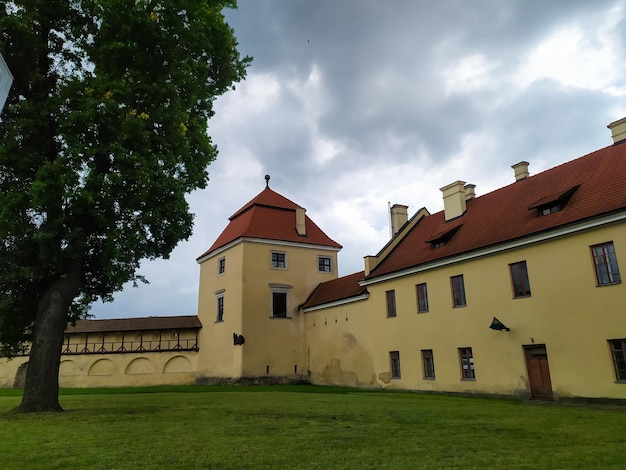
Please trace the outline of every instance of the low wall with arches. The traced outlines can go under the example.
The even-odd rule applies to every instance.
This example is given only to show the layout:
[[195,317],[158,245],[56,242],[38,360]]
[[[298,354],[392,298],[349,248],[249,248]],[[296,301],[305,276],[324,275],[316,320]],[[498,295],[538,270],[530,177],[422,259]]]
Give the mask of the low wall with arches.
[[[61,387],[107,387],[130,386],[169,385],[194,384],[197,367],[197,351],[171,351],[169,352],[153,352],[106,354],[65,355],[61,357],[59,376],[59,383]],[[4,358],[0,359],[0,387],[5,388],[22,387],[28,360],[28,357],[18,357],[10,360]]]

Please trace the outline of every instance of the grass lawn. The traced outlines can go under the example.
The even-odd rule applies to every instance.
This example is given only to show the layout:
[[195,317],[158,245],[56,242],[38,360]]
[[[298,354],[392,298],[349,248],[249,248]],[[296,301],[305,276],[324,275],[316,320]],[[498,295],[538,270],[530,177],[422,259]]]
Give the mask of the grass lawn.
[[20,402],[19,391],[0,389],[0,469],[160,469],[266,469],[402,469],[430,468],[485,469],[622,469],[626,467],[626,406],[591,407],[579,405],[533,404],[513,400],[307,386],[243,387],[202,387],[198,386],[139,389],[62,390],[61,403],[67,411],[59,414],[17,414],[12,411]]

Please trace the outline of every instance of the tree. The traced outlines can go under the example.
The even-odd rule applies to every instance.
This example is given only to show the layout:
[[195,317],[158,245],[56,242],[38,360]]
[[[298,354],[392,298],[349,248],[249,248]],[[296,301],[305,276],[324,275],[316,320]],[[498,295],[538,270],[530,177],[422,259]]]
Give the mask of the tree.
[[58,396],[58,373],[66,323],[85,317],[89,305],[99,298],[109,302],[125,282],[143,280],[137,272],[141,259],[167,258],[178,242],[190,237],[193,220],[184,194],[208,184],[207,166],[218,154],[207,132],[215,98],[243,79],[251,58],[240,58],[234,33],[222,16],[223,7],[236,8],[235,0],[14,0],[0,2],[0,50],[15,78],[0,124],[0,314],[0,354],[7,356],[19,354],[31,344],[21,411],[61,411]]

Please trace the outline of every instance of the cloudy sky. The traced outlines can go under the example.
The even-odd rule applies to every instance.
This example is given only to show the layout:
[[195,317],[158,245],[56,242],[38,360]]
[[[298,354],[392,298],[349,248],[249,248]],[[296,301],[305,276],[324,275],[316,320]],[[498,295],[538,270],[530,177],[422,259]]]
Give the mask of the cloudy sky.
[[199,266],[194,260],[208,248],[228,223],[228,217],[265,187],[264,174],[271,174],[270,187],[307,209],[307,214],[332,238],[344,246],[338,257],[340,276],[363,269],[363,256],[376,253],[389,239],[388,202],[409,205],[409,216],[425,205],[432,213],[444,209],[439,188],[459,179],[476,185],[477,196],[514,182],[511,165],[526,159],[531,175],[613,143],[606,125],[626,115],[626,0],[307,0],[239,0],[239,8],[225,13],[238,38],[242,55],[254,56],[246,81],[218,100],[209,131],[220,152],[218,160],[209,167],[211,180],[207,189],[190,194],[189,200],[196,217],[193,237],[179,245],[169,260],[144,263],[141,270],[151,284],[125,288],[112,303],[95,305],[90,312],[97,318],[196,314]]

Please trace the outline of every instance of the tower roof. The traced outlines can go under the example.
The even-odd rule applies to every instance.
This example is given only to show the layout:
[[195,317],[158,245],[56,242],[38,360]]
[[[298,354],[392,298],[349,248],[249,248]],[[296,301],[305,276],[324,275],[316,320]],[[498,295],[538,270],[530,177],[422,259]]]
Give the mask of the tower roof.
[[303,208],[287,198],[267,187],[232,215],[229,218],[229,223],[210,248],[197,259],[200,260],[214,251],[240,238],[252,238],[297,243],[317,245],[339,249],[343,247],[326,235],[308,216],[304,215],[305,235],[299,235],[297,228],[297,211],[305,212]]

